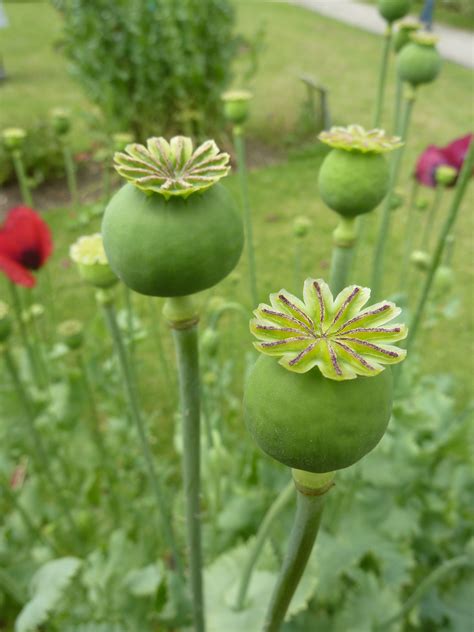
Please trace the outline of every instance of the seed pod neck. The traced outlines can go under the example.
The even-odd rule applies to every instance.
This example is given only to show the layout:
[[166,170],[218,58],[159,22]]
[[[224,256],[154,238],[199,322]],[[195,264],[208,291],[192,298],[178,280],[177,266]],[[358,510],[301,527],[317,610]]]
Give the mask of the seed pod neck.
[[163,308],[163,314],[170,327],[174,329],[187,329],[196,324],[199,320],[199,314],[194,302],[190,296],[168,297]]
[[291,472],[296,489],[302,494],[310,496],[317,496],[325,494],[334,484],[335,472],[313,473],[302,470],[292,468]]

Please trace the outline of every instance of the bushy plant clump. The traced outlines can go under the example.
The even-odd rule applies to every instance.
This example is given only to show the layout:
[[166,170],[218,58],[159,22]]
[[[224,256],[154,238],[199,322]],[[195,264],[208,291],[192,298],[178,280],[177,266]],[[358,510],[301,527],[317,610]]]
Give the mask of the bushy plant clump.
[[171,0],[131,1],[101,0],[91,3],[80,0],[65,0],[58,5],[64,17],[64,46],[71,63],[72,72],[91,98],[101,109],[113,130],[132,129],[139,137],[158,130],[177,130],[192,133],[210,132],[219,120],[221,111],[220,94],[228,82],[232,58],[236,50],[236,41],[233,35],[234,14],[229,0]]

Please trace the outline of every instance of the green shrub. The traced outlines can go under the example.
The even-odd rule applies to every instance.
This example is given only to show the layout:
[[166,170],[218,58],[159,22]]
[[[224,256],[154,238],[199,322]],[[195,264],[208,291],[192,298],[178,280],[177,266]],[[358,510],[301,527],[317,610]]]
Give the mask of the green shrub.
[[71,62],[72,73],[83,86],[90,99],[99,106],[112,132],[131,128],[139,139],[151,134],[159,135],[177,131],[195,135],[207,134],[214,130],[220,121],[220,95],[230,79],[231,63],[237,48],[237,41],[233,34],[234,12],[228,0],[100,0],[91,3],[86,0],[61,0],[54,3],[64,16],[64,49]]

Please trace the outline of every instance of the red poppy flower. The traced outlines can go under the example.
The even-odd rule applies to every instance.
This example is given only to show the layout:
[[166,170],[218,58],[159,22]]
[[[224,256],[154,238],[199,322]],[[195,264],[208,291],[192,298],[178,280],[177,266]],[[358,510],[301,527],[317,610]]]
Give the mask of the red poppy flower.
[[469,147],[470,143],[473,138],[474,134],[469,134],[455,140],[442,149],[443,154],[445,155],[451,165],[459,171],[461,170],[463,163]]
[[47,225],[34,210],[25,206],[19,206],[10,210],[3,225],[0,229],[0,268],[10,280],[17,284],[32,288],[36,283],[36,278],[30,273],[42,267],[52,252],[52,242],[50,230]]
[[452,166],[447,157],[442,149],[434,145],[430,145],[420,156],[417,162],[415,170],[415,177],[419,183],[432,188],[436,187],[436,181],[435,177],[436,171],[440,166],[445,165]]

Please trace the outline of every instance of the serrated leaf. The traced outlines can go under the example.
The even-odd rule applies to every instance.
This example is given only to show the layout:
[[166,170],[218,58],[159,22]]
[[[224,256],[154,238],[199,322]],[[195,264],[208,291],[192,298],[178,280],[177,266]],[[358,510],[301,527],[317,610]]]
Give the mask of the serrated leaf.
[[82,562],[80,559],[72,557],[64,557],[46,563],[37,571],[32,580],[31,585],[33,596],[31,600],[24,606],[15,622],[15,632],[35,632],[39,626],[46,622],[50,613],[54,610],[73,577],[78,570]]

